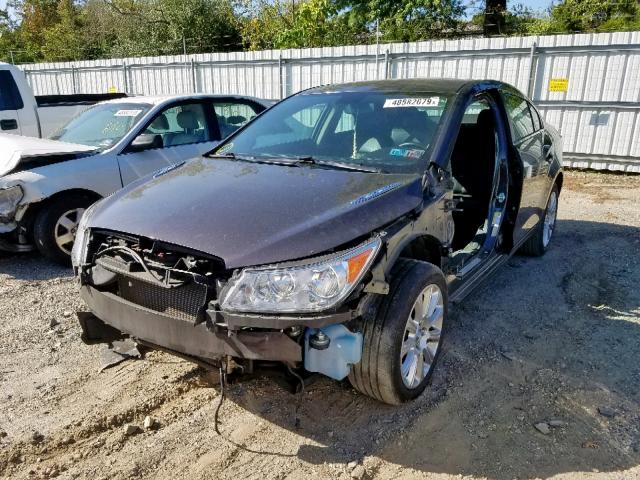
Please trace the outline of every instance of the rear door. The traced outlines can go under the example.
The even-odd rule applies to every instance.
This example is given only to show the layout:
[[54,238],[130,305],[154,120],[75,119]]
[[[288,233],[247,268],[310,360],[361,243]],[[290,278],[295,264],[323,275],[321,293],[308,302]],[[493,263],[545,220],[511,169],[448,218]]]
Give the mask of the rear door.
[[18,134],[22,134],[19,119],[18,111],[24,107],[23,101],[12,74],[9,70],[0,70],[0,133]]
[[133,144],[135,139],[118,157],[122,178],[123,186],[150,173],[191,158],[197,157],[213,149],[219,142],[220,137],[216,127],[212,108],[206,101],[194,100],[171,104],[160,111],[149,121],[138,136],[153,136],[157,141],[152,145],[141,150],[136,150]]
[[545,162],[543,156],[543,132],[540,126],[539,117],[535,121],[528,101],[517,95],[511,93],[501,92],[509,119],[512,142],[518,153],[522,164],[522,192],[519,211],[514,232],[514,241],[516,245],[530,234],[541,219],[544,207],[542,199],[546,190],[546,181],[548,169],[548,164],[545,170]]

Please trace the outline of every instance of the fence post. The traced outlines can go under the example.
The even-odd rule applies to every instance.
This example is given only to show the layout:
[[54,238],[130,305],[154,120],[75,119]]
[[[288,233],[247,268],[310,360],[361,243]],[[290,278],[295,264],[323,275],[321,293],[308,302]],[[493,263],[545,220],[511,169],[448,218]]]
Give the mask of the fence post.
[[389,49],[386,49],[385,52],[384,64],[385,72],[384,79],[388,79],[389,78],[390,64],[390,54]]
[[536,73],[537,60],[536,62],[537,55],[537,44],[535,41],[531,46],[529,58],[530,62],[529,67],[529,74],[527,90],[527,94],[529,98],[533,101],[533,97],[535,89]]
[[282,52],[279,52],[278,62],[279,78],[279,99],[282,100],[283,98],[284,83],[283,80],[283,70],[284,62],[282,56]]
[[196,63],[193,58],[191,58],[190,65],[192,81],[192,89],[194,93],[199,93],[199,91],[197,83],[197,76],[196,71],[197,67]]
[[76,69],[74,64],[73,63],[71,67],[72,83],[72,88],[73,94],[77,94],[77,84],[76,73]]
[[122,65],[123,71],[123,79],[124,91],[125,95],[130,93],[128,82],[128,77],[127,66],[126,62],[123,62],[123,67]]

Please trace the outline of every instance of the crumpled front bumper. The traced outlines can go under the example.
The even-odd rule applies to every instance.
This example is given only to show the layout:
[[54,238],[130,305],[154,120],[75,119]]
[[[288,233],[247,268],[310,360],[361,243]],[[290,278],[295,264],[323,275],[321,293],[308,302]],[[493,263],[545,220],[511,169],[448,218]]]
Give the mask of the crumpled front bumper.
[[109,292],[102,292],[88,285],[82,285],[81,296],[95,316],[111,327],[140,340],[186,355],[215,360],[223,356],[230,356],[238,358],[287,362],[302,362],[302,346],[297,342],[281,331],[214,331],[207,327],[207,322],[196,323],[180,319],[137,305]]

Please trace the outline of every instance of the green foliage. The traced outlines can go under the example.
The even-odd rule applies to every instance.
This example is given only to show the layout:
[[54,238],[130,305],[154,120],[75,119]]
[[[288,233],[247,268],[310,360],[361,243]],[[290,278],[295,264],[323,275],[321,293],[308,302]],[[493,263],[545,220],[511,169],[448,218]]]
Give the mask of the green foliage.
[[[227,51],[330,46],[375,43],[378,37],[381,42],[404,42],[471,34],[482,31],[485,0],[474,0],[476,7],[480,12],[469,21],[464,18],[469,0],[9,0],[11,15],[0,9],[0,60],[13,60],[17,62],[77,60],[82,59]],[[514,35],[631,30],[640,30],[640,7],[637,0],[563,0],[541,15],[522,5],[513,5],[504,13],[503,34]]]
[[541,34],[583,32],[599,32],[629,30],[637,30],[640,26],[640,7],[637,0],[566,0],[551,8],[550,17],[538,20],[531,28],[531,33]]

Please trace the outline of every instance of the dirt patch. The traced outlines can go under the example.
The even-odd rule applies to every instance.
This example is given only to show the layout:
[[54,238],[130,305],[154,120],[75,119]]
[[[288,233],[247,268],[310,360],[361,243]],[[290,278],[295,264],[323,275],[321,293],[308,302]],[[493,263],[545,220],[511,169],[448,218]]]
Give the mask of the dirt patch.
[[[158,352],[148,353],[143,360],[129,361],[99,373],[101,347],[82,345],[73,312],[83,308],[69,271],[52,266],[35,255],[0,258],[0,477],[13,478],[257,478],[451,478],[462,475],[472,478],[640,478],[640,221],[640,177],[567,172],[552,249],[542,259],[516,257],[460,305],[454,306],[442,358],[428,392],[418,401],[394,409],[357,394],[348,384],[321,379],[309,386],[300,406],[300,427],[295,426],[296,397],[276,374],[247,378],[230,386],[220,414],[222,437],[214,432],[213,419],[220,393],[215,377],[177,358]],[[158,421],[157,428],[126,431],[128,425],[142,426],[147,415]]]

